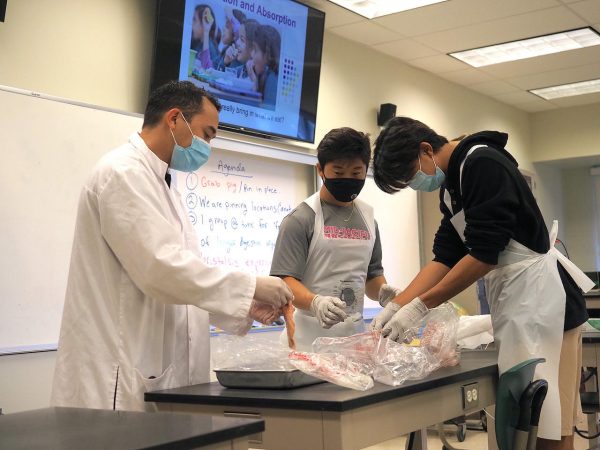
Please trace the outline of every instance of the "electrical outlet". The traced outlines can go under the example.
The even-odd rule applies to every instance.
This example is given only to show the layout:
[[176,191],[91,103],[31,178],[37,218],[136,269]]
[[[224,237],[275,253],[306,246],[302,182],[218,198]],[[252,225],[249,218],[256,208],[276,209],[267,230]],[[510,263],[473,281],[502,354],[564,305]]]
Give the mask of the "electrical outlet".
[[478,406],[479,404],[479,386],[477,382],[476,382],[461,386],[461,389],[463,401],[463,409],[468,410]]

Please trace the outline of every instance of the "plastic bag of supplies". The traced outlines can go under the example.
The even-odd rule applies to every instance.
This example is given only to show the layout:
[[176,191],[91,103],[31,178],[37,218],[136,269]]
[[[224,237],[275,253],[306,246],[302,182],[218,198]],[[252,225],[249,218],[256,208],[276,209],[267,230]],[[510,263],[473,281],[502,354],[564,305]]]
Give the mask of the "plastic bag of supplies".
[[326,337],[317,338],[313,344],[313,352],[291,352],[289,356],[290,362],[297,368],[308,374],[342,386],[360,390],[366,390],[373,386],[373,380],[390,385],[397,386],[408,380],[422,379],[438,368],[459,364],[459,354],[457,350],[457,332],[459,320],[458,315],[451,305],[445,304],[437,308],[431,309],[418,326],[406,331],[404,340],[411,340],[408,344],[395,342],[381,336],[379,332],[366,332],[347,337],[330,338]]
[[373,380],[370,375],[372,371],[372,367],[357,360],[339,353],[317,353],[293,351],[289,355],[290,362],[297,368],[305,373],[341,386],[363,391],[372,388],[374,384]]
[[230,335],[221,335],[211,340],[211,353],[213,366],[213,370],[234,369],[238,370],[287,371],[294,370],[288,359],[289,349],[283,347],[269,339],[266,333],[257,333],[255,334],[249,334],[243,337]]
[[395,342],[388,339],[382,338],[375,358],[376,363],[373,376],[376,381],[393,386],[401,385],[407,380],[415,380],[423,378],[439,368],[457,365],[459,361],[459,354],[457,350],[457,333],[459,318],[454,308],[448,304],[444,304],[439,307],[430,310],[418,327],[410,329],[405,332],[405,340],[411,342],[407,344]]

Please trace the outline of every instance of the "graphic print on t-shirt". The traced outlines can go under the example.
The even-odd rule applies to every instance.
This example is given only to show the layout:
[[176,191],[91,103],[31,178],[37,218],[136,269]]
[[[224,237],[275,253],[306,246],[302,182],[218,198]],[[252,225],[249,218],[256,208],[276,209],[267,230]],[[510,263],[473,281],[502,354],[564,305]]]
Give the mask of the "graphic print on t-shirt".
[[323,235],[325,239],[347,239],[368,240],[371,238],[368,230],[356,228],[338,227],[334,225],[325,225],[323,228]]

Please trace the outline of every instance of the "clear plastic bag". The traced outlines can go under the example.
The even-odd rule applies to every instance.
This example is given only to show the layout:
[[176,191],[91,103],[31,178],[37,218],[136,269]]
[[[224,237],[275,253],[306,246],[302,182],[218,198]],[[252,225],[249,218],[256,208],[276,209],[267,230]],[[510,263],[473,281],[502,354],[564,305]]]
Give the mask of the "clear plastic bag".
[[358,361],[374,369],[374,363],[373,356],[377,351],[380,338],[380,333],[375,331],[370,331],[346,337],[320,337],[316,338],[312,345],[313,352],[318,353],[337,353]]
[[446,304],[430,310],[418,327],[407,330],[404,338],[413,338],[410,344],[398,343],[382,337],[378,332],[366,332],[347,337],[319,337],[313,343],[314,353],[291,352],[290,357],[293,365],[304,372],[319,378],[350,388],[364,390],[373,385],[371,377],[378,381],[389,385],[398,386],[408,380],[422,379],[438,368],[459,364],[459,355],[456,349],[459,316],[451,305]]
[[313,376],[344,387],[363,391],[372,388],[374,384],[373,380],[370,375],[372,371],[372,367],[352,358],[339,353],[315,353],[292,351],[289,355],[290,363],[303,372]]
[[457,334],[459,323],[459,316],[453,306],[447,303],[445,303],[440,306],[430,310],[421,323],[416,334],[420,342],[420,346],[428,349],[440,362],[440,367],[456,366],[459,362],[459,355],[457,352]]
[[386,338],[381,338],[380,345],[376,358],[377,360],[373,374],[375,380],[382,383],[393,386],[398,386],[402,384],[407,380],[415,380],[424,378],[432,372],[440,367],[440,362],[427,348],[418,346],[411,346],[393,341]]
[[257,333],[255,334],[249,334],[243,337],[230,335],[221,335],[211,340],[211,351],[213,366],[213,370],[252,370],[275,371],[290,371],[295,369],[288,359],[289,349],[285,348],[264,333]]

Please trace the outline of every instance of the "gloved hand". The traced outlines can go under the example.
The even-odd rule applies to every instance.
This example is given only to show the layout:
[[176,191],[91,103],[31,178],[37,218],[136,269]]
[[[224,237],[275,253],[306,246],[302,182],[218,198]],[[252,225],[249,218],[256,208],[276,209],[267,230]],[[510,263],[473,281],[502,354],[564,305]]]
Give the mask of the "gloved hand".
[[381,306],[384,307],[394,298],[402,292],[402,290],[394,287],[388,284],[383,284],[380,288],[378,296],[378,301]]
[[281,278],[270,276],[258,276],[256,279],[256,286],[254,294],[254,299],[256,302],[270,305],[277,309],[292,301],[294,297],[292,292]]
[[377,314],[372,320],[369,329],[372,331],[381,331],[383,328],[394,315],[394,314],[400,310],[401,306],[399,304],[390,301],[385,305],[384,309]]
[[250,307],[248,315],[254,320],[259,322],[265,325],[270,325],[281,316],[280,312],[282,312],[270,305],[262,303],[258,303],[253,300]]
[[383,336],[395,341],[403,340],[404,338],[405,331],[413,327],[417,327],[428,311],[428,309],[418,296],[400,309],[387,323],[383,328],[382,332]]
[[326,329],[330,328],[337,323],[342,322],[348,317],[344,309],[346,305],[343,301],[338,298],[330,296],[324,296],[316,295],[313,299],[310,305],[310,309],[317,319],[322,327]]

